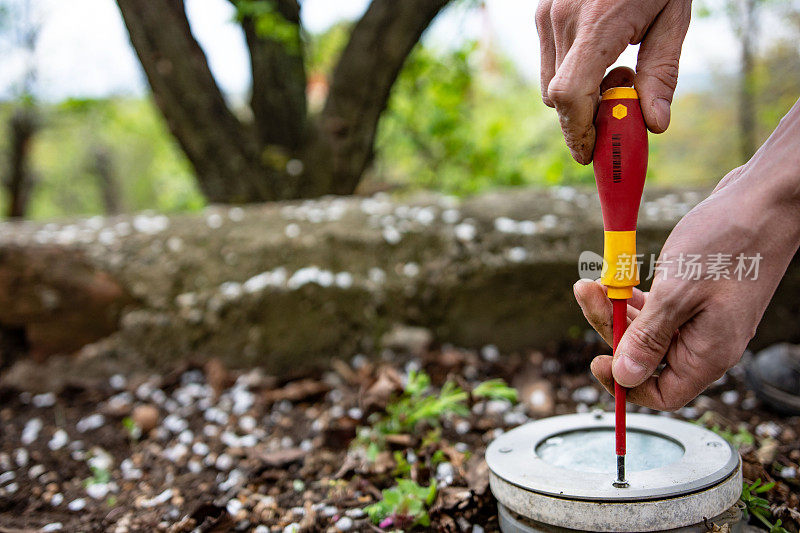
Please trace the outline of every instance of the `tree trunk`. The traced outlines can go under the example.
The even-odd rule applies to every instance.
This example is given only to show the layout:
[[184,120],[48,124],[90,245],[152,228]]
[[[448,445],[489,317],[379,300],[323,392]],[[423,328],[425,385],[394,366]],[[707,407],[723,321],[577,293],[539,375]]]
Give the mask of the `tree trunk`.
[[158,2],[147,0],[118,0],[118,4],[133,44],[149,81],[155,101],[166,119],[168,125],[194,167],[201,189],[211,202],[235,203],[280,198],[280,174],[263,163],[254,132],[239,121],[229,109],[210,71],[203,51],[192,35],[185,12],[183,0],[165,0]]
[[739,88],[739,113],[740,151],[742,162],[748,161],[755,152],[757,145],[756,118],[756,99],[754,87],[754,66],[755,46],[757,35],[756,4],[757,0],[742,0],[742,19],[740,27],[741,51],[741,58]]
[[373,156],[373,146],[380,116],[386,108],[392,87],[407,57],[435,16],[448,4],[451,0],[373,0],[366,12],[353,29],[350,39],[335,69],[327,102],[319,121],[317,142],[313,146],[316,152],[309,155],[311,179],[301,185],[302,196],[315,196],[329,192],[336,194],[352,194]]
[[385,110],[391,89],[410,51],[433,19],[450,0],[373,0],[362,19],[357,23],[334,72],[328,101],[316,124],[308,122],[298,0],[277,0],[253,2],[231,0],[237,7],[250,54],[253,77],[251,104],[254,125],[243,124],[231,113],[211,73],[201,48],[192,36],[182,0],[116,0],[156,100],[170,129],[194,166],[202,190],[211,202],[245,202],[352,193],[372,158],[374,140],[380,115]]
[[92,151],[92,169],[97,179],[97,183],[100,191],[105,214],[110,215],[115,215],[123,212],[121,197],[116,177],[113,169],[113,165],[111,155],[107,147],[97,146]]
[[300,7],[296,0],[280,0],[275,7],[275,11],[291,29],[291,36],[282,39],[272,38],[257,30],[257,20],[252,16],[242,16],[242,24],[250,56],[252,76],[251,105],[259,141],[265,146],[278,146],[290,151],[297,151],[305,141],[307,110],[305,89],[306,79],[300,30]]
[[10,171],[6,181],[6,185],[8,192],[8,206],[7,215],[12,218],[20,218],[26,215],[27,210],[34,179],[31,171],[29,158],[32,140],[37,128],[37,118],[33,109],[25,107],[15,110],[10,122]]

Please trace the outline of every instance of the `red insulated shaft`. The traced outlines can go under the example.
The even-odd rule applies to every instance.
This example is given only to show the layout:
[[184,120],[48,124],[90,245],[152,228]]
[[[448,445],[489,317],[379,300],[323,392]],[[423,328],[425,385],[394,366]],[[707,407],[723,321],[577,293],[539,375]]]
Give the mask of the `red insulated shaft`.
[[[616,454],[623,457],[626,453],[626,389],[615,382],[615,420]],[[627,327],[627,300],[619,299],[612,300],[613,306],[613,313],[612,317],[613,329],[613,352],[615,353],[618,345]]]

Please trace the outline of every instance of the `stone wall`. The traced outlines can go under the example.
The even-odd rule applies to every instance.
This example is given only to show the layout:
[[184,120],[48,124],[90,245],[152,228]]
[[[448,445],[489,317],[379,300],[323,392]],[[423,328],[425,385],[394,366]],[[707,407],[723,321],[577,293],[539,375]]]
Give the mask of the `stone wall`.
[[[25,346],[37,360],[56,353],[77,353],[74,359],[112,359],[147,367],[167,366],[182,358],[218,357],[232,366],[263,365],[273,372],[291,371],[333,356],[376,351],[386,333],[397,326],[420,326],[429,330],[437,341],[467,346],[496,345],[503,351],[539,347],[583,332],[587,327],[571,294],[581,250],[602,251],[600,209],[593,189],[514,190],[488,194],[461,202],[440,196],[419,197],[398,203],[388,197],[340,198],[245,207],[210,207],[201,214],[171,216],[149,213],[109,218],[98,217],[54,223],[7,223],[0,225],[0,323],[6,360],[13,355],[9,346]],[[644,254],[657,253],[673,225],[706,191],[648,191],[640,215],[639,248]],[[795,261],[754,341],[758,346],[777,340],[799,341],[798,302],[800,272]]]

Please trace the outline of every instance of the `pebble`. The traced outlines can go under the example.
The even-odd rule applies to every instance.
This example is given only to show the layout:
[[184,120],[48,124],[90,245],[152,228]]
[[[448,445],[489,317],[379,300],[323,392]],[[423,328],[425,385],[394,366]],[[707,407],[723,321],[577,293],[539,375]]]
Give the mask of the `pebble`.
[[583,403],[589,404],[593,404],[597,402],[599,398],[599,391],[595,387],[591,386],[585,386],[577,389],[573,392],[572,397],[573,401]]
[[29,459],[29,454],[27,450],[23,448],[17,448],[14,453],[14,460],[17,466],[21,468],[27,466]]
[[33,418],[28,421],[24,427],[20,439],[23,445],[29,445],[33,443],[38,437],[43,425],[41,419],[37,418]]
[[158,425],[159,416],[159,412],[158,408],[151,404],[144,404],[135,407],[132,413],[132,419],[138,428],[140,428],[143,434],[147,434]]
[[472,223],[464,222],[459,224],[454,227],[454,232],[457,239],[464,242],[468,242],[474,240],[477,233],[476,227]]
[[77,432],[83,433],[97,429],[101,427],[105,424],[105,419],[103,415],[96,413],[83,418],[77,422],[76,426]]
[[484,360],[488,362],[495,362],[499,360],[500,356],[500,352],[498,348],[494,345],[485,345],[481,350],[481,355]]
[[234,516],[244,507],[243,503],[237,499],[230,499],[226,505],[226,509],[228,513]]
[[484,533],[484,528],[481,526],[477,524],[474,524],[472,528],[472,533]]
[[354,519],[359,519],[364,517],[366,513],[360,508],[353,508],[346,511],[345,510],[345,515]]
[[437,465],[436,470],[436,477],[437,481],[439,481],[441,485],[447,486],[453,483],[455,474],[455,470],[452,464],[448,462],[444,462]]
[[295,522],[288,525],[284,527],[283,532],[284,533],[299,533],[300,529],[300,524],[299,524]]
[[8,471],[1,474],[0,475],[0,485],[3,484],[10,482],[8,481],[13,481],[16,477],[15,473],[12,471]]
[[59,506],[63,503],[64,499],[64,498],[63,494],[59,493],[55,493],[50,500],[50,504],[53,506]]
[[776,438],[781,432],[781,427],[773,421],[769,421],[760,423],[756,426],[755,431],[756,435],[763,437],[769,437]]
[[69,437],[67,433],[62,429],[57,429],[48,444],[48,449],[55,451],[61,449],[69,443]]
[[153,498],[145,499],[140,502],[140,507],[146,508],[150,508],[158,506],[163,504],[167,502],[172,498],[173,494],[173,489],[167,489]]
[[12,494],[16,493],[19,487],[18,483],[14,482],[7,484],[4,490],[8,493]]
[[46,532],[59,531],[63,529],[63,524],[60,522],[55,522],[44,525],[41,529],[42,532]]
[[323,506],[319,511],[322,516],[327,517],[331,517],[337,514],[339,512],[338,511],[337,507],[328,505],[330,506]]
[[56,397],[54,393],[48,392],[49,393],[40,394],[33,396],[32,400],[32,404],[36,407],[41,408],[46,407],[50,407],[54,405],[56,401]]
[[163,421],[162,426],[172,433],[174,434],[178,434],[187,429],[189,426],[188,422],[184,419],[177,416],[173,414],[169,414]]
[[106,483],[92,483],[86,487],[86,493],[92,498],[96,500],[100,500],[106,497],[110,491],[110,486]]
[[780,474],[783,478],[788,479],[795,479],[797,476],[797,469],[794,467],[787,467],[782,470],[781,470]]
[[336,522],[335,527],[341,531],[348,531],[352,529],[354,524],[353,519],[345,515]]
[[258,525],[253,531],[253,533],[270,533],[270,531],[268,527],[262,524],[263,525]]
[[83,510],[86,506],[86,500],[83,498],[79,498],[72,501],[68,504],[68,509],[75,512]]
[[124,375],[120,374],[116,374],[110,377],[109,382],[110,386],[116,390],[121,390],[125,388],[127,384],[127,380]]
[[226,471],[230,470],[233,466],[234,461],[230,455],[223,453],[218,456],[215,462],[215,467],[219,470]]
[[739,393],[733,389],[728,391],[724,391],[720,396],[721,401],[725,404],[730,406],[734,405],[738,402],[739,398]]
[[28,474],[29,478],[33,479],[37,478],[46,472],[46,468],[40,464],[36,464],[29,469]]

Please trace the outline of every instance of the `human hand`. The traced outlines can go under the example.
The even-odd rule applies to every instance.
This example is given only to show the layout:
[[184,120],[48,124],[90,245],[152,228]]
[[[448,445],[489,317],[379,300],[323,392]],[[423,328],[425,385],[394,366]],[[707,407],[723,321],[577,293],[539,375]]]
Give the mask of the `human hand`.
[[[592,361],[591,370],[604,387],[613,394],[613,378],[629,389],[629,401],[654,409],[672,411],[685,405],[737,363],[753,335],[766,307],[800,242],[800,208],[797,185],[779,191],[765,182],[781,170],[770,157],[757,157],[746,166],[735,170],[723,179],[713,193],[680,221],[664,245],[659,259],[665,268],[656,274],[649,294],[636,290],[628,305],[628,328],[613,357],[600,355]],[[574,287],[575,296],[589,322],[610,345],[612,337],[611,324],[612,305],[599,282],[580,280]],[[730,279],[707,279],[707,258],[716,253],[731,254]],[[676,260],[681,254],[687,257],[691,254],[702,255],[704,267],[699,280],[682,279]],[[761,253],[757,278],[738,280],[733,271],[739,254],[749,258]],[[792,166],[793,162],[785,157],[783,165]],[[659,373],[655,371],[662,362],[667,364]]]
[[[670,107],[677,82],[679,57],[691,16],[691,0],[541,0],[536,11],[536,23],[540,38],[541,58],[541,90],[545,104],[556,108],[565,139],[574,159],[581,164],[590,164],[595,141],[594,119],[601,91],[611,87],[634,85],[639,94],[644,121],[651,132],[660,133],[667,129],[670,119]],[[640,44],[636,73],[625,67],[614,69],[604,78],[606,69],[612,65],[629,44]]]

